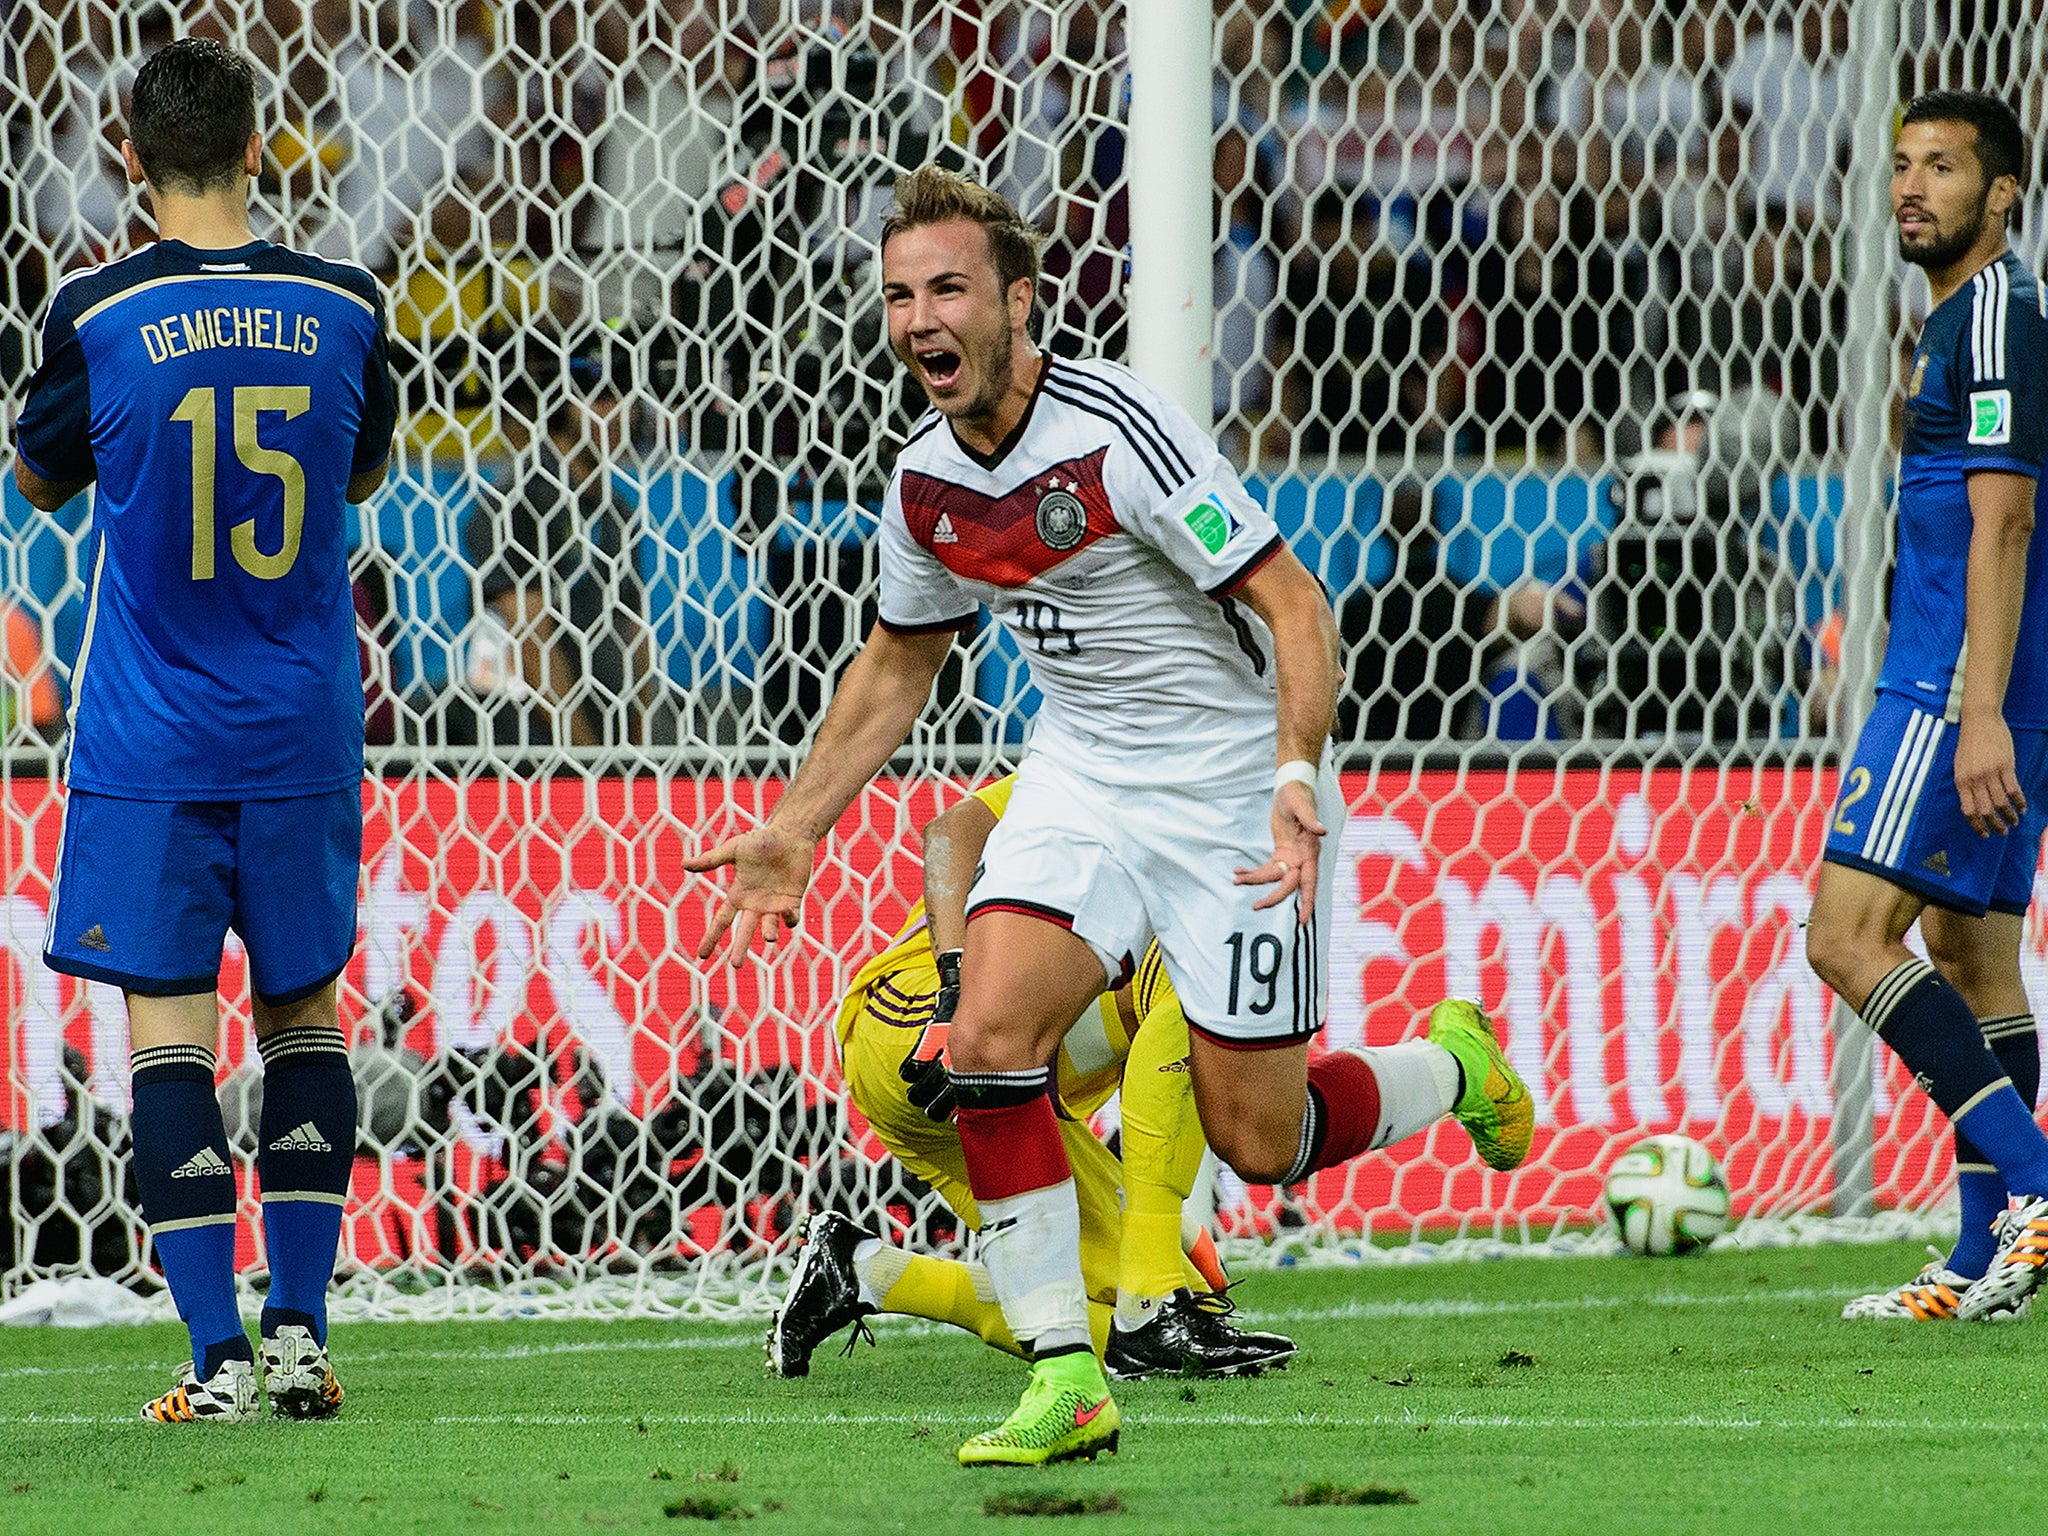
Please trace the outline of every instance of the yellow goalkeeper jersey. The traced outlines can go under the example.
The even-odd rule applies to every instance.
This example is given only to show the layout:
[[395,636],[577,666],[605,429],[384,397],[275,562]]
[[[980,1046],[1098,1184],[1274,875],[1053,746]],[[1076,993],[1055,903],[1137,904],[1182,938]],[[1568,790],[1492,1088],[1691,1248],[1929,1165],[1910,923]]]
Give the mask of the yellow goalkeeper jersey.
[[[1130,1013],[1119,1002],[1115,988],[1104,992],[1063,1038],[1059,1055],[1059,1097],[1066,1114],[1081,1119],[1093,1114],[1119,1087],[1137,1024],[1158,1007],[1178,1004],[1156,944],[1149,947],[1133,978]],[[918,900],[889,946],[865,964],[855,975],[840,1006],[835,1028],[842,1050],[861,1015],[910,1033],[929,1024],[940,984],[923,903]],[[998,820],[1005,814],[1017,780],[1014,773],[973,792]],[[905,1033],[906,1053],[914,1044],[916,1035]]]

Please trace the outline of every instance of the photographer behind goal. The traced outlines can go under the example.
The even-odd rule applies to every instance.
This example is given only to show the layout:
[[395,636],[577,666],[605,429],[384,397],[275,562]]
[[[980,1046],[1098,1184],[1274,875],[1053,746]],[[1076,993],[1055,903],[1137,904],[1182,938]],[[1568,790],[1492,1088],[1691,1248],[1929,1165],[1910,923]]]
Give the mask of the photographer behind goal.
[[1797,621],[1795,580],[1765,542],[1771,480],[1783,450],[1785,418],[1774,395],[1745,387],[1723,397],[1701,389],[1672,399],[1651,423],[1650,448],[1622,461],[1607,490],[1615,522],[1605,541],[1585,549],[1574,572],[1554,588],[1532,581],[1509,591],[1503,603],[1505,626],[1515,639],[1531,643],[1519,670],[1552,684],[1546,703],[1552,739],[1752,743],[1796,733],[1808,655]]

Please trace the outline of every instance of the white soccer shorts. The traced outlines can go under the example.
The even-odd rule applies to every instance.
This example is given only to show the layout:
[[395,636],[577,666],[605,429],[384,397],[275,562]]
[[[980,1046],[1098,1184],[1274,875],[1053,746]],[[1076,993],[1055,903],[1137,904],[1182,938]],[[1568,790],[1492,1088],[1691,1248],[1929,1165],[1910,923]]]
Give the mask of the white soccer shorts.
[[1125,981],[1155,936],[1192,1028],[1228,1047],[1278,1047],[1305,1041],[1325,1023],[1332,904],[1336,898],[1337,846],[1344,809],[1338,778],[1326,761],[1316,796],[1328,836],[1324,839],[1313,918],[1302,925],[1293,900],[1260,912],[1253,907],[1272,887],[1235,885],[1234,872],[1272,859],[1271,791],[1221,796],[1164,788],[1139,791],[1103,786],[1035,753],[1026,757],[1010,805],[989,839],[969,903],[970,916],[1005,910],[1036,916],[1068,928],[1093,947],[1112,983]]

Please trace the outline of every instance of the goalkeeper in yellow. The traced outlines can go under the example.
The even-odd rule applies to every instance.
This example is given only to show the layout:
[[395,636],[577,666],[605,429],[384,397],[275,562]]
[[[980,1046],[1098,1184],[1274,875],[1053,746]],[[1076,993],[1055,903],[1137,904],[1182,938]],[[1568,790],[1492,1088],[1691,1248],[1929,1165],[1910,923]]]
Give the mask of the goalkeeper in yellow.
[[[1056,1106],[1080,1205],[1082,1265],[1096,1350],[1112,1375],[1127,1379],[1159,1372],[1242,1376],[1284,1365],[1296,1349],[1291,1339],[1234,1327],[1212,1241],[1182,1214],[1206,1149],[1187,1068],[1188,1026],[1154,945],[1123,987],[1103,993],[1066,1034],[1059,1050]],[[967,893],[985,841],[1007,806],[1015,776],[980,789],[925,828],[925,902],[914,908],[893,943],[855,976],[836,1020],[843,1070],[853,1101],[894,1156],[933,1187],[968,1227],[980,1228],[940,1057],[958,986]],[[878,1312],[912,1315],[957,1326],[1020,1356],[982,1267],[893,1247],[841,1214],[812,1217],[785,1300],[767,1337],[770,1367],[782,1377],[805,1376],[815,1347],[847,1325]],[[1122,1087],[1122,1163],[1090,1131],[1089,1118]]]

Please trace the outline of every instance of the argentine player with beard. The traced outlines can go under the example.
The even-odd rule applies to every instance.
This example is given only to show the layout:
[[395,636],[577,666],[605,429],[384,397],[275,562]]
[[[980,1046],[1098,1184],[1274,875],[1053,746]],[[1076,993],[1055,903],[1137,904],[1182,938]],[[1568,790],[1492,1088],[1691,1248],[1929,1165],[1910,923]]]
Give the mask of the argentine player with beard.
[[[52,969],[121,986],[127,997],[133,1068],[132,1156],[157,1259],[192,1340],[192,1360],[141,1415],[155,1423],[234,1422],[259,1416],[263,1390],[280,1417],[330,1417],[343,1397],[326,1351],[326,1305],[355,1147],[356,1097],[338,1021],[336,983],[355,944],[365,709],[346,556],[344,502],[362,502],[382,483],[395,417],[381,295],[367,271],[291,252],[251,235],[247,198],[262,155],[250,62],[219,43],[187,38],[157,51],[135,77],[123,157],[130,182],[146,186],[160,239],[132,256],[68,276],[53,294],[17,435],[16,481],[32,504],[49,511],[96,484],[85,626],[72,678],[67,803],[44,949]],[[237,1308],[234,1272],[236,1182],[215,1088],[219,967],[229,926],[246,947],[265,1090],[257,1155],[270,1286],[260,1324],[263,1381]]]
[[[2040,1056],[2019,966],[2021,932],[2048,819],[2048,537],[2035,530],[2048,454],[2048,327],[2040,282],[2008,248],[2007,223],[2028,159],[2018,119],[2005,102],[1978,92],[1936,92],[1909,105],[1895,144],[1891,192],[1902,258],[1924,270],[1933,300],[1908,375],[1891,624],[1875,705],[1843,775],[1808,930],[1808,955],[1816,971],[1896,1053],[1953,1123],[1963,1221],[1955,1250],[1900,1287],[1851,1301],[1845,1317],[1996,1320],[2023,1314],[2048,1259],[2048,1143],[2033,1117]],[[1901,940],[1917,918],[1932,964],[1913,956]]]

